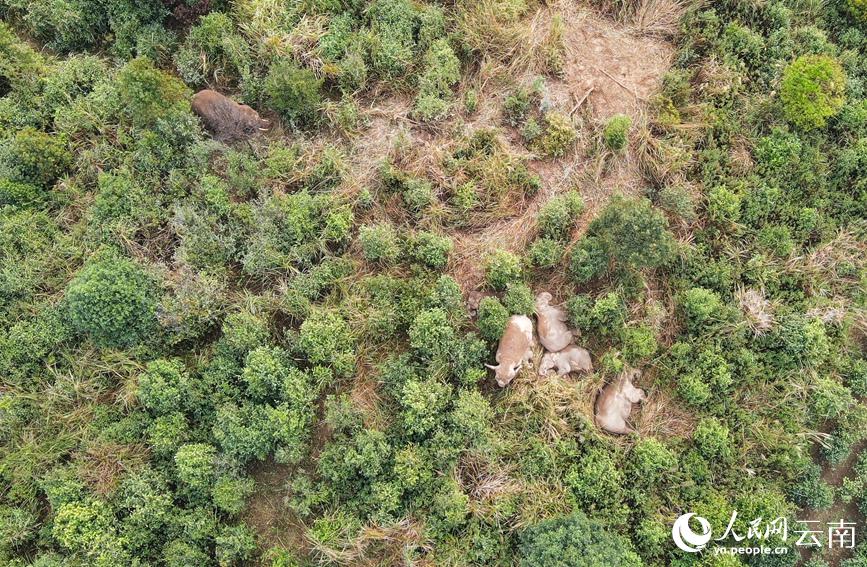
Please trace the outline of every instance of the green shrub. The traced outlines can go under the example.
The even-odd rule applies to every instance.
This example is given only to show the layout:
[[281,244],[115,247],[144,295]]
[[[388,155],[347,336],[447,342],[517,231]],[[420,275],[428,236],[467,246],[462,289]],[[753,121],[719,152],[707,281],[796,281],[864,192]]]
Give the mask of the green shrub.
[[414,37],[418,24],[416,7],[407,0],[377,0],[371,4],[368,11],[374,36],[371,52],[372,61],[375,72],[385,79],[392,79],[402,77],[412,64],[416,45]]
[[714,418],[704,418],[697,425],[694,432],[694,440],[697,447],[701,454],[705,457],[712,460],[717,459],[724,461],[728,461],[732,456],[732,442],[728,427]]
[[629,458],[630,478],[634,478],[643,485],[652,486],[661,480],[677,466],[677,458],[662,442],[654,438],[644,438],[636,443]]
[[[67,141],[64,135],[56,136],[28,127],[17,132],[1,156],[0,168],[15,182],[31,185],[42,188],[50,188],[54,183],[66,170],[72,162],[72,156],[67,147]],[[11,187],[13,193],[25,196],[34,190]]]
[[413,262],[432,269],[437,270],[443,269],[447,265],[448,261],[449,255],[453,247],[453,242],[448,236],[426,231],[421,231],[412,235],[408,244],[408,255]]
[[656,353],[659,346],[653,329],[645,325],[638,325],[640,326],[627,327],[622,334],[622,350],[624,358],[631,364],[637,364],[652,357]]
[[324,60],[330,62],[336,62],[342,59],[348,48],[351,40],[352,32],[355,21],[352,14],[348,12],[343,12],[331,18],[329,22],[327,31],[318,39],[318,49]]
[[0,96],[6,96],[10,90],[24,89],[35,79],[44,73],[44,62],[40,54],[26,43],[20,40],[15,34],[12,28],[5,22],[0,22]]
[[221,511],[233,516],[239,514],[245,507],[247,497],[252,493],[254,486],[254,482],[251,478],[245,477],[240,478],[230,475],[222,475],[213,484],[210,490],[212,500],[215,506]]
[[131,61],[121,68],[116,77],[117,91],[122,103],[121,107],[126,117],[137,127],[152,127],[158,120],[179,112],[189,112],[189,91],[182,82],[170,75],[154,67],[148,58],[138,58]]
[[242,380],[246,385],[248,397],[259,402],[271,401],[279,397],[283,390],[285,382],[290,378],[290,365],[288,353],[277,347],[258,347],[248,353],[241,376]]
[[680,301],[680,306],[685,316],[687,327],[692,331],[697,332],[712,324],[724,321],[725,313],[724,305],[719,295],[710,290],[702,288],[691,288],[682,294]]
[[418,215],[429,206],[434,203],[436,197],[433,185],[428,180],[412,177],[407,177],[404,181],[401,193],[404,203],[411,212]]
[[719,224],[727,224],[736,223],[740,220],[741,214],[741,197],[726,187],[716,187],[710,191],[708,195],[707,212],[710,219]]
[[113,514],[107,504],[98,500],[75,502],[62,505],[55,514],[52,529],[52,534],[55,540],[62,546],[74,552],[83,552],[90,553],[95,551],[113,537],[115,532],[115,523]]
[[790,491],[793,501],[801,507],[808,507],[817,510],[823,510],[828,508],[834,503],[834,491],[832,486],[831,486],[821,478],[821,467],[811,462],[810,464],[792,487]]
[[543,133],[531,143],[531,149],[545,156],[552,157],[562,157],[575,143],[577,139],[577,134],[570,118],[563,114],[555,112],[549,112],[544,117]]
[[526,284],[520,283],[509,283],[503,297],[503,303],[510,314],[532,315],[535,311],[535,299],[532,291]]
[[779,225],[769,225],[762,228],[757,235],[757,244],[763,249],[777,258],[786,259],[794,252],[796,246],[793,240],[791,232],[787,226]]
[[146,370],[139,378],[136,394],[141,404],[153,415],[166,415],[176,412],[181,411],[188,406],[191,393],[191,385],[182,362],[175,360],[158,360],[148,363]]
[[364,225],[359,230],[359,241],[364,258],[368,261],[387,265],[394,262],[397,258],[400,252],[400,248],[397,234],[393,226],[390,223],[385,222],[372,225]]
[[621,295],[616,292],[610,292],[596,299],[590,314],[593,328],[600,333],[606,336],[618,336],[623,330],[627,315],[627,307]]
[[528,251],[528,258],[531,265],[540,268],[550,268],[559,264],[563,258],[564,250],[563,244],[556,240],[547,238],[541,238],[534,241]]
[[517,126],[525,119],[530,109],[531,103],[531,94],[529,90],[523,87],[517,89],[507,96],[504,102],[504,113],[506,118],[510,125]]
[[211,488],[216,474],[216,460],[217,454],[216,450],[212,445],[201,443],[194,443],[180,446],[175,454],[174,459],[178,479],[191,490],[198,493],[203,493]]
[[584,204],[580,194],[573,190],[554,197],[542,206],[537,217],[537,222],[539,229],[540,237],[560,241],[567,240],[578,216],[584,211]]
[[840,64],[833,58],[822,55],[803,55],[790,64],[784,71],[780,88],[780,92],[784,113],[787,119],[801,129],[808,130],[825,127],[828,118],[836,114],[843,107],[845,100],[846,77]]
[[477,319],[477,324],[480,335],[486,340],[490,342],[495,342],[499,340],[505,329],[509,316],[509,312],[495,296],[483,297],[479,304]]
[[419,80],[419,91],[415,104],[415,111],[421,120],[428,121],[443,118],[448,111],[452,94],[452,86],[460,80],[460,63],[451,48],[446,39],[438,39],[431,45],[424,58],[424,71]]
[[214,81],[239,80],[246,77],[250,72],[250,60],[249,49],[243,37],[237,33],[230,17],[220,12],[212,12],[201,17],[196,25],[190,28],[183,45],[175,52],[174,57],[179,74],[187,83],[196,85]]
[[31,206],[40,204],[45,200],[46,194],[44,190],[33,184],[13,181],[9,179],[0,179],[0,206],[6,205],[19,206]]
[[608,120],[603,131],[603,139],[607,148],[613,151],[620,151],[627,147],[629,131],[632,125],[631,119],[625,115],[616,115]]
[[297,346],[312,364],[319,365],[330,365],[341,376],[347,376],[354,371],[355,363],[355,339],[348,323],[338,314],[332,311],[316,310],[302,324],[299,331]]
[[251,558],[256,548],[256,541],[255,536],[251,529],[243,524],[232,526],[225,526],[215,538],[215,552],[220,565],[231,565],[240,564]]
[[323,82],[312,71],[299,67],[291,61],[282,61],[272,65],[265,80],[264,87],[271,108],[279,113],[292,127],[303,128],[311,125],[315,122],[318,110],[321,104],[320,90]]
[[612,456],[600,449],[592,449],[566,472],[564,479],[576,501],[581,508],[586,510],[605,511],[609,513],[615,512],[621,501],[623,490],[623,472],[615,462]]
[[501,291],[506,289],[510,283],[518,283],[522,280],[523,274],[520,258],[508,251],[504,250],[497,250],[488,255],[485,261],[485,277],[488,284],[491,288]]
[[135,345],[151,335],[156,327],[157,290],[153,279],[135,263],[123,258],[105,258],[87,264],[70,283],[66,292],[66,299],[72,324],[78,331],[87,335],[99,346],[122,347]]
[[154,453],[162,457],[166,457],[170,456],[177,450],[180,445],[188,440],[190,432],[190,427],[185,416],[179,411],[155,417],[147,429],[147,440]]
[[863,0],[848,0],[848,7],[851,14],[863,24],[867,24],[867,1]]
[[821,420],[826,420],[835,419],[855,405],[856,401],[849,388],[837,381],[829,377],[823,377],[818,379],[812,391],[811,403],[812,407],[812,411],[817,418]]
[[526,529],[521,535],[520,554],[520,567],[593,567],[605,565],[624,567],[641,567],[642,561],[634,551],[628,539],[610,531],[601,523],[588,519],[581,511],[569,516],[547,520]]
[[269,337],[269,333],[266,321],[246,311],[239,311],[229,315],[223,323],[221,330],[222,334],[219,345],[220,350],[236,358],[241,359],[250,351],[267,343]]
[[576,283],[583,284],[605,273],[609,267],[610,257],[604,240],[591,236],[585,236],[573,247],[569,261],[569,272]]
[[435,430],[445,417],[445,411],[451,401],[452,390],[449,385],[435,378],[430,378],[424,381],[416,380],[411,380],[404,385],[400,400],[402,408],[402,424],[408,434],[416,436],[424,436]]
[[696,218],[696,213],[694,200],[688,189],[682,186],[673,185],[664,187],[658,192],[658,203],[661,208],[670,214],[675,215],[687,222],[693,222]]
[[[659,267],[673,257],[674,249],[674,238],[667,228],[668,224],[665,218],[659,211],[655,210],[647,199],[638,199],[615,196],[588,228],[588,236],[593,237],[590,258],[596,258],[601,250],[617,263],[637,269]],[[590,264],[601,264],[601,258]],[[576,260],[573,253],[573,266]]]
[[446,360],[457,342],[457,332],[449,321],[447,313],[439,307],[422,311],[415,317],[408,332],[411,346],[423,360]]

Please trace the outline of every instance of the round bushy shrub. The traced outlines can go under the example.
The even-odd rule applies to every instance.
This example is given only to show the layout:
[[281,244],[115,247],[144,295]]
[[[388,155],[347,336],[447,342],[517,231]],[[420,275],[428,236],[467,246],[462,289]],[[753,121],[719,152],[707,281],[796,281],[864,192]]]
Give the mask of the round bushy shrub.
[[540,238],[533,242],[528,251],[528,258],[530,263],[534,266],[540,268],[550,268],[559,264],[563,257],[564,251],[564,245],[556,240],[545,238]]
[[535,310],[535,299],[532,291],[526,284],[520,283],[511,283],[507,285],[506,293],[503,296],[503,303],[510,314],[532,315]]
[[104,502],[97,500],[86,502],[74,502],[62,505],[54,517],[52,532],[54,539],[62,546],[74,552],[80,551],[84,552],[93,551],[99,545],[106,540],[113,537],[114,529],[114,518],[109,507]]
[[784,113],[787,119],[801,129],[808,130],[825,127],[828,118],[836,114],[844,106],[846,77],[840,63],[828,56],[820,55],[803,55],[790,64],[783,73],[780,92]]
[[509,312],[496,297],[490,296],[482,299],[479,304],[477,324],[480,336],[491,342],[498,341],[504,332],[509,316]]
[[290,61],[278,62],[271,67],[265,80],[265,88],[269,101],[270,107],[279,113],[293,127],[304,127],[313,123],[321,101],[320,89],[322,85],[322,79],[317,78],[313,72],[299,67]]
[[388,264],[393,262],[397,257],[400,251],[397,234],[393,226],[389,223],[380,223],[373,225],[364,225],[359,230],[359,242],[361,247],[362,253],[367,261]]
[[42,201],[46,192],[34,184],[13,181],[9,179],[0,179],[0,206],[6,205],[23,206],[27,206],[37,204]]
[[447,40],[443,38],[435,41],[425,55],[424,62],[425,70],[419,80],[419,94],[416,100],[415,111],[421,120],[428,121],[444,117],[449,108],[452,94],[451,87],[460,80],[460,62],[454,53]]
[[213,484],[211,488],[211,495],[214,505],[219,509],[231,515],[236,515],[242,511],[245,505],[247,497],[250,495],[254,487],[254,481],[248,477],[238,477],[227,475],[218,478]]
[[416,316],[409,330],[410,344],[422,359],[443,359],[455,348],[457,333],[449,321],[447,313],[443,309],[435,308],[423,311]]
[[724,307],[721,299],[715,292],[702,288],[692,288],[682,294],[680,301],[680,305],[686,318],[687,326],[692,330],[696,331],[711,323],[721,321],[723,316]]
[[601,239],[589,236],[580,240],[572,250],[569,262],[569,271],[573,279],[576,283],[583,284],[602,274],[608,269],[609,263],[609,257]]
[[509,283],[518,283],[522,278],[522,268],[520,260],[515,254],[505,250],[496,250],[488,256],[485,265],[485,275],[488,285],[492,288],[499,291],[505,290]]
[[409,243],[409,255],[412,261],[418,264],[434,269],[441,269],[445,267],[448,262],[449,255],[453,247],[452,239],[447,236],[427,231],[422,231],[413,235]]
[[285,382],[289,376],[290,370],[288,355],[281,348],[258,347],[247,354],[241,377],[247,387],[247,393],[250,398],[259,401],[268,401],[277,397],[283,388]]
[[821,467],[811,462],[790,490],[790,494],[795,503],[800,506],[812,508],[818,510],[826,509],[832,505],[834,501],[834,492],[832,487],[821,478]]
[[97,345],[111,347],[125,347],[137,344],[146,338],[156,327],[157,290],[153,280],[138,264],[123,258],[107,258],[92,263],[83,268],[69,285],[66,296],[71,322],[78,331],[88,336]]
[[217,454],[216,450],[212,445],[200,443],[182,445],[177,451],[174,458],[178,479],[192,490],[203,491],[210,488],[214,479],[216,458]]
[[354,369],[354,356],[355,340],[349,324],[337,313],[328,311],[316,311],[303,322],[300,328],[298,343],[299,350],[304,353],[312,364],[327,365],[332,365],[337,373],[344,376],[350,374]]
[[658,344],[653,329],[645,325],[625,328],[622,338],[622,349],[624,357],[629,362],[634,364],[652,357],[656,352],[658,348]]
[[549,157],[562,157],[574,145],[577,138],[577,133],[570,118],[563,114],[555,112],[550,112],[544,116],[544,125],[543,134],[535,138],[531,144],[531,148],[536,152]]
[[707,214],[714,222],[721,224],[727,224],[739,222],[741,215],[741,197],[724,186],[714,188],[708,193]]
[[614,151],[619,151],[625,148],[628,142],[628,136],[632,123],[631,119],[625,115],[616,115],[607,122],[603,131],[603,137],[606,147]]
[[850,13],[863,24],[867,26],[867,0],[848,0],[848,5]]
[[[23,183],[45,188],[52,186],[56,180],[69,166],[72,160],[72,156],[67,147],[66,137],[62,135],[53,135],[28,127],[17,132],[12,140],[3,158],[3,166],[14,180]],[[20,188],[17,193],[21,192]]]
[[643,484],[651,485],[660,480],[666,472],[670,471],[677,466],[677,460],[673,453],[659,440],[650,437],[642,439],[635,444],[629,459],[630,472],[634,473],[631,477],[640,480]]
[[[573,257],[573,272],[576,278],[593,272],[588,268],[599,268],[606,256],[623,265],[637,269],[658,267],[672,258],[675,248],[674,236],[669,232],[667,220],[646,198],[630,198],[615,196],[601,213],[588,227],[588,236],[596,240],[590,240],[589,258],[576,257],[578,251],[585,250],[582,246],[576,247]],[[586,266],[588,270],[578,270]]]
[[709,459],[717,459],[726,460],[732,456],[732,442],[730,435],[729,428],[718,420],[714,418],[704,418],[697,424],[694,434],[694,439],[699,452],[705,457]]
[[180,110],[185,111],[189,109],[188,89],[180,80],[154,67],[148,58],[138,58],[129,62],[119,71],[116,82],[119,97],[122,103],[121,107],[135,127],[150,127],[158,120]]
[[631,543],[624,537],[609,531],[597,521],[588,519],[583,513],[577,512],[570,516],[543,521],[525,530],[521,536],[521,567],[601,567],[605,566],[632,567],[640,567],[642,563],[639,557],[632,549]]
[[577,218],[584,209],[584,204],[580,194],[573,190],[563,194],[555,196],[540,209],[537,218],[540,236],[546,238],[557,240],[566,240]]
[[137,391],[137,396],[141,404],[154,415],[167,415],[182,410],[186,405],[186,401],[189,394],[187,378],[183,365],[180,361],[157,360],[149,363],[145,371],[139,379]]

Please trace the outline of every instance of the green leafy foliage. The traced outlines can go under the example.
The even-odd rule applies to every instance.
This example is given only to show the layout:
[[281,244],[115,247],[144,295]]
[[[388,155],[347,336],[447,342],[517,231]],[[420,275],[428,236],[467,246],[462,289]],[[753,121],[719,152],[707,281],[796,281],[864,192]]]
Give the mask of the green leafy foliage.
[[570,516],[547,520],[529,528],[522,534],[521,565],[526,567],[547,566],[593,567],[607,565],[620,565],[626,567],[637,567],[643,563],[624,537],[610,532],[597,522],[589,519],[582,513],[578,512]]
[[157,288],[152,278],[138,264],[123,258],[109,257],[91,262],[82,269],[68,287],[66,297],[71,323],[79,331],[101,346],[122,347],[134,345],[146,339],[156,327]]
[[[433,565],[732,565],[742,560],[713,553],[682,555],[671,544],[671,519],[689,509],[723,529],[735,509],[739,535],[754,518],[798,517],[797,509],[866,509],[867,369],[863,349],[867,124],[864,10],[859,1],[701,3],[629,40],[643,47],[671,34],[671,69],[644,68],[659,92],[628,94],[635,70],[624,66],[625,81],[600,78],[631,107],[598,125],[600,69],[584,69],[597,88],[578,108],[562,86],[576,53],[566,48],[575,16],[522,0],[444,3],[402,0],[358,2],[0,0],[0,528],[0,563],[13,566],[274,565],[429,563]],[[536,376],[540,347],[515,381],[500,389],[490,373],[509,316],[534,316],[534,297],[544,291],[564,300],[574,343],[590,352],[596,373]],[[270,132],[228,145],[204,132],[190,105],[191,89],[217,89],[276,123]],[[596,390],[632,367],[647,396],[628,418],[633,432],[615,439],[594,422]],[[290,548],[268,547],[270,513],[291,518]],[[629,6],[595,2],[610,17],[593,20],[604,40],[615,21],[636,19]],[[745,558],[749,565],[789,565],[798,556]],[[863,567],[866,550],[861,543],[841,565]],[[825,481],[833,469],[848,471],[838,488]]]
[[614,151],[619,151],[625,148],[628,143],[628,139],[629,131],[632,125],[631,119],[625,115],[617,115],[608,120],[603,131],[603,139],[607,148]]
[[321,101],[320,91],[322,84],[322,80],[316,77],[310,70],[299,67],[291,61],[276,62],[270,69],[264,83],[264,89],[267,95],[270,107],[280,114],[291,126],[301,128],[309,126],[315,121]]
[[790,64],[784,72],[780,89],[780,94],[786,118],[798,127],[805,130],[824,127],[828,119],[836,114],[842,107],[845,101],[844,95],[846,78],[843,70],[839,63],[830,57],[815,55],[806,55],[800,57]]

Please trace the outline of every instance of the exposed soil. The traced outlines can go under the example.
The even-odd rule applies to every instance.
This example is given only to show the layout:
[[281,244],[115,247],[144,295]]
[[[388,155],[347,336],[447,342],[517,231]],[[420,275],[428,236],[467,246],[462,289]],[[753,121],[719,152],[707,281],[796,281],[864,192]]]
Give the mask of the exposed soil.
[[293,468],[292,466],[280,464],[269,460],[256,466],[250,473],[255,482],[255,489],[249,500],[242,519],[253,527],[258,536],[261,550],[277,546],[287,549],[303,549],[308,546],[304,536],[305,528],[302,522],[298,520],[284,502],[287,491],[285,485]]

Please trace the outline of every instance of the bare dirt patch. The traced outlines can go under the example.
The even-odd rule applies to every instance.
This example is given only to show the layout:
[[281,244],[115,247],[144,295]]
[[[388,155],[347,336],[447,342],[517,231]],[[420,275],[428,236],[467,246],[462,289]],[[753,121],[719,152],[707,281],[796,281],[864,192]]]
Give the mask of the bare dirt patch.
[[305,527],[284,503],[284,498],[287,494],[286,483],[294,467],[269,461],[257,465],[250,473],[255,482],[255,489],[249,500],[243,516],[244,521],[253,527],[258,536],[262,549],[278,546],[285,549],[305,549],[308,545],[304,536]]
[[642,34],[634,28],[628,28],[589,12],[579,10],[565,13],[566,27],[565,39],[566,47],[566,58],[564,86],[578,97],[590,92],[587,102],[595,119],[604,120],[616,114],[626,114],[637,120],[643,111],[647,100],[659,89],[662,76],[670,66],[673,49],[668,43],[656,37]]

